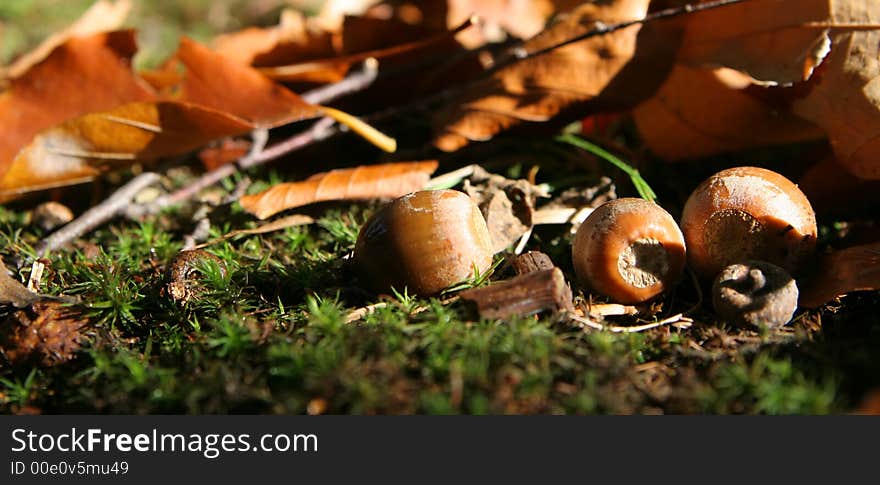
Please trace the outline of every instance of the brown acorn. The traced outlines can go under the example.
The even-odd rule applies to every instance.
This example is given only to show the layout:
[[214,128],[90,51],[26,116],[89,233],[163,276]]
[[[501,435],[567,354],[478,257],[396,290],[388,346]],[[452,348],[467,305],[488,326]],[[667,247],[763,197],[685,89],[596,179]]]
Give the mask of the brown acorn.
[[476,271],[483,272],[491,266],[494,252],[485,220],[473,200],[462,192],[451,190],[437,190],[412,193],[392,201],[371,218],[360,231],[354,252],[354,260],[358,273],[369,286],[378,291],[389,291],[392,287],[401,292],[406,288],[410,293],[425,296],[435,295],[452,285],[473,276]]
[[657,204],[643,199],[631,198],[622,198],[605,203],[594,210],[577,231],[572,248],[573,265],[580,281],[596,292],[609,297],[620,303],[633,304],[645,302],[659,295],[671,286],[681,277],[685,263],[685,242],[680,230],[673,217]]
[[683,210],[681,225],[688,248],[688,261],[692,268],[705,279],[714,278],[725,266],[750,260],[763,260],[777,265],[794,274],[814,253],[817,235],[817,228],[815,214],[808,200],[795,184],[776,172],[756,167],[739,167],[721,171],[700,184],[689,198]]

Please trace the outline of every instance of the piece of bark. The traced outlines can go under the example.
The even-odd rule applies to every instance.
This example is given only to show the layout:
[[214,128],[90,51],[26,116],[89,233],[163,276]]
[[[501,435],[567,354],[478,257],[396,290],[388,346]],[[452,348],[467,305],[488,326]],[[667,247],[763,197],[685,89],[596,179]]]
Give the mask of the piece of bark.
[[485,287],[467,290],[460,293],[461,299],[474,305],[480,317],[490,319],[502,319],[517,316],[527,316],[547,311],[573,310],[571,290],[566,283],[561,270],[554,268],[545,270],[534,271]]
[[526,274],[531,272],[544,270],[553,269],[555,266],[549,256],[542,252],[538,251],[528,251],[528,252],[518,255],[513,262],[514,269],[518,275]]

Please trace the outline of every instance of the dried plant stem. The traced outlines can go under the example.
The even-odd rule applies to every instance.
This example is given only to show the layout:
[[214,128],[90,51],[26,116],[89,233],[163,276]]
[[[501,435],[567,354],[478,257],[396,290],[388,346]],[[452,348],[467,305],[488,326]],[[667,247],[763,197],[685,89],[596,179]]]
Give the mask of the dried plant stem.
[[91,208],[79,217],[44,239],[35,249],[35,253],[38,257],[62,247],[68,243],[124,212],[131,203],[132,199],[142,190],[158,182],[161,178],[158,174],[151,172],[146,172],[135,177],[117,190],[109,197],[99,204]]
[[668,318],[660,321],[638,326],[625,326],[603,325],[590,319],[569,313],[568,317],[574,322],[583,327],[603,331],[607,331],[615,333],[637,333],[660,327],[667,325],[673,325],[679,328],[687,328],[693,325],[693,320],[680,314]]

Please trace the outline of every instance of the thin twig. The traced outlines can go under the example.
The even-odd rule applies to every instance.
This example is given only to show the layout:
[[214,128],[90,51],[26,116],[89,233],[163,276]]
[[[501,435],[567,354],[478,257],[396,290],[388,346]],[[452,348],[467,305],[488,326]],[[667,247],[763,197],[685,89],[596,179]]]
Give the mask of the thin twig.
[[698,4],[688,4],[651,13],[640,19],[613,24],[595,23],[595,27],[589,31],[547,47],[531,52],[525,51],[521,46],[510,49],[506,57],[500,60],[494,70],[516,62],[540,56],[552,51],[589,38],[608,34],[634,26],[688,14],[710,10],[744,2],[748,0],[717,0]]
[[39,257],[58,249],[75,239],[114,218],[125,211],[135,196],[144,189],[158,182],[161,176],[152,172],[145,172],[135,177],[117,190],[109,197],[99,204],[93,207],[77,218],[43,240],[35,249],[35,254]]

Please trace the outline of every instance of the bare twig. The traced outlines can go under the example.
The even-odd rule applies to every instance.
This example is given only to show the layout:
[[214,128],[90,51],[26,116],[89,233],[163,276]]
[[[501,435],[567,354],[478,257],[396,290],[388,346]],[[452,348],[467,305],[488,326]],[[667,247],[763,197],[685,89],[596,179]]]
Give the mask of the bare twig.
[[158,182],[161,178],[158,174],[151,172],[145,172],[135,177],[121,187],[105,200],[87,211],[79,217],[44,239],[36,248],[35,252],[38,257],[62,247],[71,241],[114,218],[125,211],[135,196],[144,189]]
[[362,91],[371,85],[377,79],[379,63],[375,58],[368,58],[364,63],[362,69],[353,73],[342,80],[338,82],[319,87],[305,93],[301,96],[304,101],[311,104],[323,104],[353,93]]
[[647,15],[641,19],[613,24],[605,24],[597,21],[594,28],[584,33],[547,47],[531,52],[527,51],[521,46],[516,46],[508,50],[504,58],[499,60],[492,70],[497,70],[507,65],[527,59],[536,57],[577,42],[593,37],[609,34],[635,25],[639,25],[660,20],[703,11],[715,9],[743,2],[748,0],[717,0],[698,4],[689,4],[658,11]]

